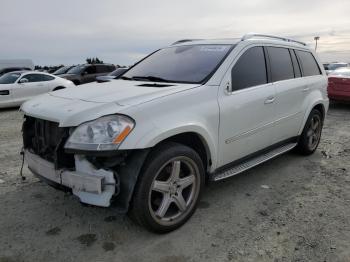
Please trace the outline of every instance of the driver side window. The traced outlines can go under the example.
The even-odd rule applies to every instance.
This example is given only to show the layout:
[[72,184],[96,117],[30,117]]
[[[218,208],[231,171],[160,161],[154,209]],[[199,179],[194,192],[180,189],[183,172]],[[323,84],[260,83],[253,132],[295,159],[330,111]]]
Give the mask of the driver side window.
[[23,78],[24,78],[28,80],[28,83],[36,82],[40,82],[43,81],[40,74],[28,74],[22,77]]
[[85,71],[87,74],[95,74],[96,72],[96,67],[94,66],[90,66],[86,68]]
[[251,87],[259,85],[266,84],[267,82],[267,76],[264,51],[262,47],[252,47],[243,53],[236,63],[233,67],[231,72],[232,90],[234,91]]

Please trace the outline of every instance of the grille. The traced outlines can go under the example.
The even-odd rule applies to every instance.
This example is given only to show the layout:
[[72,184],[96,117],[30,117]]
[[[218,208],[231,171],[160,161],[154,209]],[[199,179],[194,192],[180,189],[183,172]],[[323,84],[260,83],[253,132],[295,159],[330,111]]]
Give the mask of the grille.
[[65,153],[64,149],[64,145],[69,136],[69,128],[62,128],[58,126],[58,123],[44,120],[27,116],[25,118],[22,129],[23,135],[23,139],[24,149],[30,150],[33,153],[50,162],[54,163],[56,169],[63,168],[74,168],[74,156],[71,154]]

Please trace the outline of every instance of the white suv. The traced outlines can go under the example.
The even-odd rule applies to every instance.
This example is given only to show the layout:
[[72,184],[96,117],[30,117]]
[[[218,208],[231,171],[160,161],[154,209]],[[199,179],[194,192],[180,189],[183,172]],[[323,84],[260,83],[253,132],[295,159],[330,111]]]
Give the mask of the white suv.
[[233,176],[294,148],[304,155],[314,153],[320,140],[324,117],[328,109],[327,78],[323,68],[312,51],[303,43],[283,38],[265,35],[249,34],[240,39],[222,40],[182,40],[153,53],[132,67],[119,79],[101,84],[91,83],[82,88],[58,91],[33,99],[22,106],[25,119],[23,126],[24,154],[30,170],[36,175],[55,186],[71,190],[84,203],[106,207],[112,204],[121,212],[130,212],[137,222],[156,232],[166,232],[176,229],[188,220],[195,210],[205,181],[216,181]]

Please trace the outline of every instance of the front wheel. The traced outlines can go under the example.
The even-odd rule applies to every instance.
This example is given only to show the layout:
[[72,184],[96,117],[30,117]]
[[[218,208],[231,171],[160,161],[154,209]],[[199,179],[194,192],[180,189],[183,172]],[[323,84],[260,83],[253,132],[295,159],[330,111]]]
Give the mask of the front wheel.
[[313,153],[317,148],[318,145],[320,141],[322,131],[323,123],[323,119],[322,115],[320,111],[316,109],[313,109],[310,114],[304,128],[299,140],[297,147],[298,152],[304,155],[309,155]]
[[186,146],[175,143],[167,143],[156,148],[151,154],[142,170],[134,193],[131,212],[132,216],[137,222],[153,232],[162,233],[169,232],[176,229],[185,223],[192,215],[196,208],[204,182],[204,170],[202,161],[196,151]]

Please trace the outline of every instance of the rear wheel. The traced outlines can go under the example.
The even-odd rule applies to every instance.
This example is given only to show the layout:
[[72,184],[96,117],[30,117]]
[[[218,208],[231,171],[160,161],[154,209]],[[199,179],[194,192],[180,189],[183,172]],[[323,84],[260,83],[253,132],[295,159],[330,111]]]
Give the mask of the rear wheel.
[[152,231],[159,233],[165,233],[176,229],[185,223],[191,217],[195,210],[204,182],[204,170],[202,161],[198,154],[192,149],[186,146],[175,143],[168,143],[157,148],[150,155],[139,179],[134,194],[131,212],[133,218],[140,224]]
[[315,109],[313,109],[310,114],[304,128],[299,140],[297,147],[297,149],[301,154],[305,155],[309,155],[313,153],[317,148],[320,141],[322,131],[323,123],[323,119],[322,114],[319,110]]

